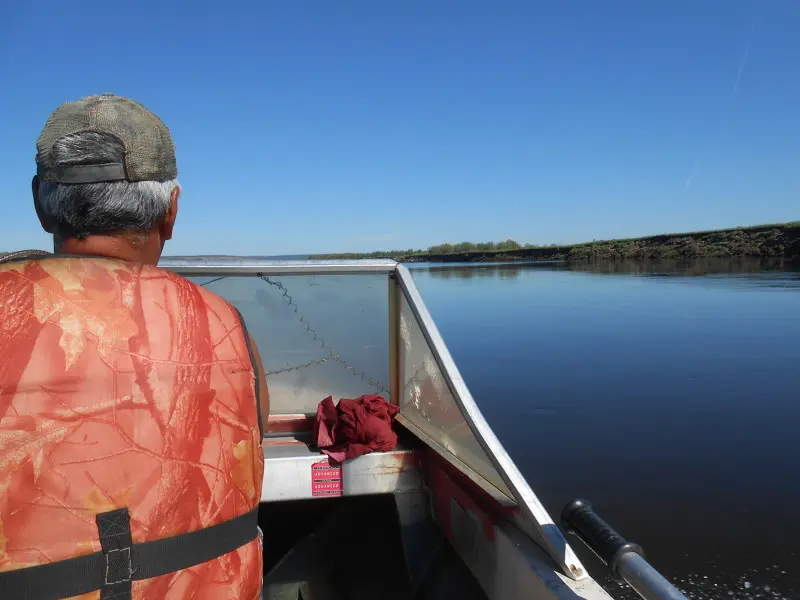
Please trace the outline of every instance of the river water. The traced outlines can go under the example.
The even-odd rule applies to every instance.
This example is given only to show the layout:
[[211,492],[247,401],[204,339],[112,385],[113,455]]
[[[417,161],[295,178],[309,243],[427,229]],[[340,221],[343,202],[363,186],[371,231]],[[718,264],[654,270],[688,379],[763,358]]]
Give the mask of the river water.
[[[577,496],[588,499],[605,520],[625,536],[643,546],[650,562],[694,598],[800,598],[800,273],[789,266],[762,261],[709,261],[689,263],[625,263],[586,265],[415,265],[411,273],[481,411],[555,519],[565,503]],[[615,597],[634,598],[635,594],[603,577],[602,573],[576,540],[576,550]]]

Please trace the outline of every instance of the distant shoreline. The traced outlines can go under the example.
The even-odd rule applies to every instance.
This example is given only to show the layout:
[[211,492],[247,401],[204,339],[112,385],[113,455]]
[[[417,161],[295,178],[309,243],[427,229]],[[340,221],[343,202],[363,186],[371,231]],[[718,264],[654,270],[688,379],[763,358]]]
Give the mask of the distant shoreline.
[[427,251],[405,252],[343,253],[310,255],[310,259],[329,259],[389,258],[402,262],[497,262],[566,260],[571,261],[635,259],[684,259],[714,257],[780,257],[800,260],[800,221],[782,224],[772,224],[707,231],[665,234],[627,239],[595,241],[571,245],[540,247],[526,247],[512,250],[433,253]]
[[[331,260],[342,259],[387,258],[406,263],[437,262],[498,263],[548,261],[595,261],[724,258],[781,258],[800,262],[800,221],[781,224],[771,224],[706,231],[665,234],[626,239],[595,241],[570,245],[528,246],[510,249],[440,252],[435,251],[448,245],[435,246],[426,251],[379,251],[368,253],[335,253],[304,255],[260,256],[272,260]],[[248,257],[232,255],[165,255],[164,260],[236,260]],[[496,245],[463,243],[455,247],[504,246],[516,243],[509,240]],[[7,253],[0,251],[0,258]]]

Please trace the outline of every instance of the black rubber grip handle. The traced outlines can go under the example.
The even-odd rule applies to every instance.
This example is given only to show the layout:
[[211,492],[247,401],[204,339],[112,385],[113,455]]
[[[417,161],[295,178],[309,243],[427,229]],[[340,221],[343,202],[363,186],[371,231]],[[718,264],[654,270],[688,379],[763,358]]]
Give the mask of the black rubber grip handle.
[[641,547],[636,544],[630,543],[616,532],[595,513],[588,501],[577,499],[567,504],[562,511],[561,517],[562,527],[578,536],[609,568],[614,576],[619,576],[617,572],[617,562],[621,556],[629,552],[634,552],[642,556],[644,555]]

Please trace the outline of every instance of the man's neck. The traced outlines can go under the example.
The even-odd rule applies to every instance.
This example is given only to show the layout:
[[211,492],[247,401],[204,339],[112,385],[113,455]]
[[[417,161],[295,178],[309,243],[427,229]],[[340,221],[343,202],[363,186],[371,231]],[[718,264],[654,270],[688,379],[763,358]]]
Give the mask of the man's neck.
[[158,236],[146,235],[136,238],[123,234],[113,235],[91,235],[83,239],[71,238],[62,241],[56,248],[56,252],[60,254],[71,254],[112,258],[127,261],[156,265],[161,255],[161,246],[158,240]]

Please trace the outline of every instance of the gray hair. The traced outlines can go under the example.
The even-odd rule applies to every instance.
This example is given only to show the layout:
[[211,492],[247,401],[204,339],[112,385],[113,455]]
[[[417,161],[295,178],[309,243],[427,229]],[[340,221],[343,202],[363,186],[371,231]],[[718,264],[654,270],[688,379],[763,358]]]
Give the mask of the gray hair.
[[[57,246],[64,239],[75,236],[82,238],[88,235],[114,232],[143,233],[152,229],[170,208],[172,190],[179,185],[177,179],[164,182],[150,181],[120,181],[79,184],[62,184],[40,180],[38,193],[40,210],[54,225],[54,240]],[[51,152],[54,161],[58,166],[125,162],[125,147],[118,139],[107,134],[96,132],[82,132],[65,136],[56,141]]]

